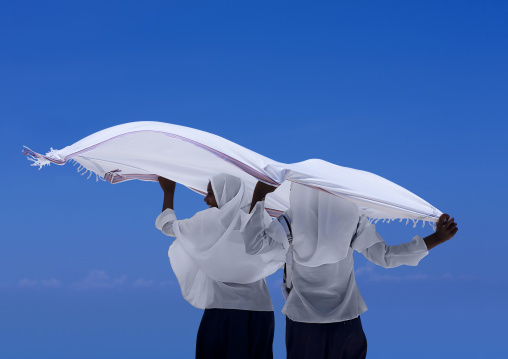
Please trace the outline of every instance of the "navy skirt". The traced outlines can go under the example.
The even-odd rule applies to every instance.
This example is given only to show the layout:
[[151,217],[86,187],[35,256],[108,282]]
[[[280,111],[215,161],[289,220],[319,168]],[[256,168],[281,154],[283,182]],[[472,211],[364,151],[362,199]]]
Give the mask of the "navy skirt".
[[290,359],[362,359],[366,358],[367,348],[367,341],[361,323],[360,317],[348,321],[331,323],[305,323],[293,321],[286,317],[286,338],[287,358]]
[[272,347],[274,334],[274,315],[273,311],[253,311],[229,309],[205,309],[198,332],[196,344],[196,359],[246,359],[250,358],[255,359],[273,359]]

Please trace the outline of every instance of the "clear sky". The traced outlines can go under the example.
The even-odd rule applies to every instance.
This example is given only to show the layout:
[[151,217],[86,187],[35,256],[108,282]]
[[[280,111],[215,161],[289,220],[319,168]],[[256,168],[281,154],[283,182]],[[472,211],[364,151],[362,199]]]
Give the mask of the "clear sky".
[[[387,270],[371,265],[360,256],[356,256],[357,282],[370,310],[362,316],[371,358],[505,358],[508,291],[506,212],[508,81],[508,2],[501,1],[46,1],[17,1],[0,3],[0,144],[3,155],[1,186],[0,315],[0,358],[193,358],[196,333],[202,313],[183,300],[166,255],[171,239],[157,232],[153,224],[162,204],[162,193],[156,183],[129,182],[116,185],[84,179],[72,166],[51,166],[38,171],[21,154],[23,144],[38,152],[62,148],[92,133],[117,124],[143,120],[169,122],[215,133],[278,161],[289,163],[314,158],[373,172],[402,185],[457,219],[460,229],[455,239],[431,251],[419,266]],[[276,314],[275,358],[285,358],[283,303],[279,288],[280,271],[268,279]],[[394,223],[376,226],[390,245],[431,233],[430,229]],[[176,198],[176,213],[181,219],[205,208],[201,197],[180,186]]]

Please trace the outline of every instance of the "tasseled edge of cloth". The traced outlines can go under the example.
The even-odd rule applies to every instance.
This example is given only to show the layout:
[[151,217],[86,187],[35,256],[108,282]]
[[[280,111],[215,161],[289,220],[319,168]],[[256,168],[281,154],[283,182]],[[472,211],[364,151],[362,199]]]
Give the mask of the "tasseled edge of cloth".
[[[87,179],[89,179],[94,173],[96,177],[96,181],[102,180],[103,181],[107,181],[107,178],[104,178],[99,174],[91,170],[86,168],[80,164],[76,160],[70,159],[71,160],[64,159],[62,160],[55,149],[51,148],[49,152],[46,153],[46,155],[42,155],[33,151],[29,147],[23,146],[22,154],[27,156],[27,159],[32,162],[31,166],[38,166],[40,171],[40,169],[45,166],[49,166],[52,162],[58,165],[63,165],[69,162],[73,164],[73,166],[79,165],[77,172],[83,175],[88,174]],[[114,183],[114,182],[108,181]]]
[[369,218],[369,223],[373,224],[377,224],[380,220],[382,224],[383,223],[388,223],[393,222],[397,220],[400,222],[406,221],[405,225],[408,225],[411,221],[413,224],[413,228],[416,228],[417,225],[421,220],[422,224],[422,228],[424,228],[426,224],[429,224],[435,231],[436,229],[436,223],[432,221],[426,219],[424,219],[429,217],[423,217],[421,218],[412,219],[406,218],[379,218],[375,219],[373,218]]

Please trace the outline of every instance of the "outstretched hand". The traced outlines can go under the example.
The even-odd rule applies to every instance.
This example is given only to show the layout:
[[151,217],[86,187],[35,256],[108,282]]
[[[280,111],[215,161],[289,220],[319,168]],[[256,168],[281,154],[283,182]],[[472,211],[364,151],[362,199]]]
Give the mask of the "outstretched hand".
[[455,235],[458,230],[457,223],[454,222],[454,217],[450,218],[449,214],[442,214],[439,219],[436,226],[436,231],[435,233],[440,242],[444,242],[450,239]]
[[449,240],[456,234],[458,230],[457,223],[455,222],[453,216],[452,218],[447,214],[442,214],[439,219],[436,225],[436,232],[431,235],[424,238],[428,250],[429,250]]

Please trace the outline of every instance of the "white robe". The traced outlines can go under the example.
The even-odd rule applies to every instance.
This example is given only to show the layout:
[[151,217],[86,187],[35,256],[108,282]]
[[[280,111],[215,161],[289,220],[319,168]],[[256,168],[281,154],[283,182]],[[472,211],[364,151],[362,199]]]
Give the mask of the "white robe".
[[[183,247],[180,240],[176,239],[171,245],[169,249],[168,254],[172,268],[178,280],[184,299],[196,308],[205,309],[215,308],[260,311],[273,311],[273,307],[267,286],[264,278],[251,283],[241,284],[217,281],[213,279],[201,268],[198,265]],[[173,226],[177,221],[176,217],[173,210],[167,209],[157,217],[156,223],[156,227],[168,236],[174,237]],[[236,266],[240,265],[234,261],[229,259],[227,263],[232,263]]]
[[291,195],[291,208],[285,213],[291,221],[293,236],[292,244],[289,245],[285,232],[279,221],[275,220],[266,227],[261,220],[264,215],[264,203],[260,202],[255,206],[250,219],[242,228],[247,252],[254,255],[265,253],[285,253],[292,250],[293,258],[291,280],[292,288],[288,295],[282,312],[293,321],[310,323],[326,323],[346,321],[357,317],[368,309],[355,282],[353,252],[357,251],[370,261],[385,268],[407,265],[414,266],[429,253],[421,236],[415,236],[411,242],[394,246],[387,245],[366,217],[361,215],[357,207],[345,200],[318,192],[303,186],[293,185]]
[[[244,184],[239,178],[221,173],[210,180],[218,208],[212,208],[199,212],[191,218],[178,221],[172,209],[167,209],[156,219],[156,227],[166,235],[177,237],[168,252],[172,267],[179,282],[184,298],[197,308],[214,308],[268,311],[273,309],[264,278],[280,268],[285,256],[277,252],[249,256],[245,251],[245,245],[239,230],[244,216],[250,205],[250,194],[246,193]],[[259,218],[267,226],[270,222],[270,218],[266,212]]]

